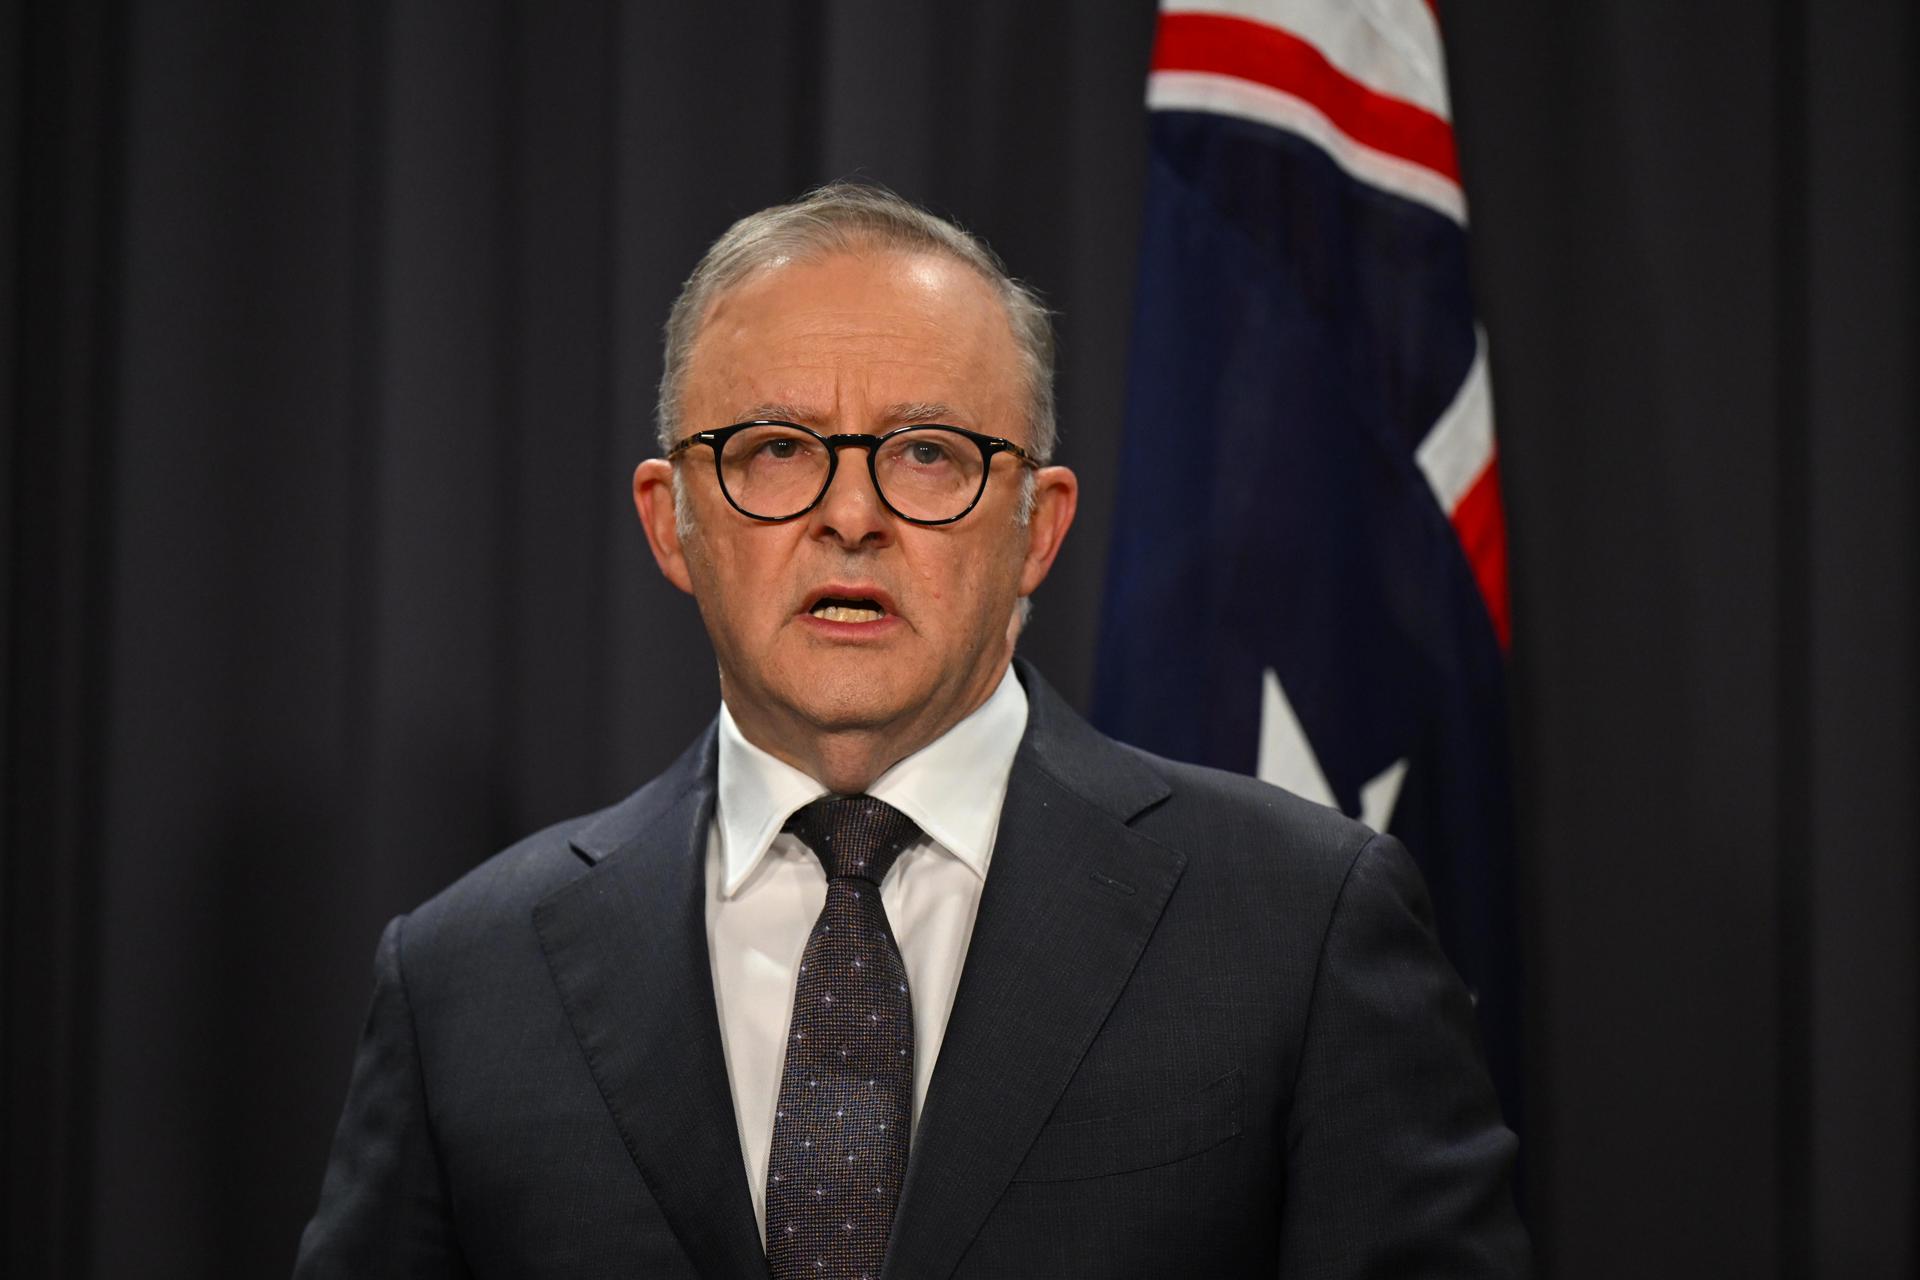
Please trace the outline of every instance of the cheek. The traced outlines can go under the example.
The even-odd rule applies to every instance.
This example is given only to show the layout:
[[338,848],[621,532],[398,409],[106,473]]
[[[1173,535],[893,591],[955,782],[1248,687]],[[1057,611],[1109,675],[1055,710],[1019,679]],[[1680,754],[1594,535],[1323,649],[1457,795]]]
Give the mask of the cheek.
[[792,528],[785,525],[775,526],[747,523],[729,510],[719,518],[711,536],[702,540],[701,555],[713,580],[734,589],[777,581],[788,571],[792,556]]
[[938,547],[938,554],[924,555],[915,566],[916,593],[923,613],[941,620],[941,634],[958,647],[970,647],[982,636],[997,636],[1004,628],[1005,619],[1000,616],[1002,601],[1010,611],[1021,556],[1001,539],[970,539]]
[[[710,604],[714,619],[722,623],[739,641],[752,645],[752,635],[771,629],[784,619],[791,592],[785,568],[788,562],[787,549],[777,545],[775,539],[731,536],[738,531],[727,530],[722,537],[700,539],[688,549],[688,562],[697,598]],[[747,534],[764,534],[764,530],[752,529]]]

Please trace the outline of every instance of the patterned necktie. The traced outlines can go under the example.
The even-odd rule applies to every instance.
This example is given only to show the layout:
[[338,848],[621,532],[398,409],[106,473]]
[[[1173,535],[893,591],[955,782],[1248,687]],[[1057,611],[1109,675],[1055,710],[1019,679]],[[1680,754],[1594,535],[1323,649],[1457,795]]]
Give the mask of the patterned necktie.
[[770,1148],[766,1209],[768,1261],[775,1280],[809,1277],[872,1280],[880,1271],[907,1164],[913,1081],[913,1030],[906,972],[877,888],[902,850],[920,834],[912,819],[871,796],[824,797],[797,812],[786,826],[813,850],[828,873],[828,896],[802,953]]

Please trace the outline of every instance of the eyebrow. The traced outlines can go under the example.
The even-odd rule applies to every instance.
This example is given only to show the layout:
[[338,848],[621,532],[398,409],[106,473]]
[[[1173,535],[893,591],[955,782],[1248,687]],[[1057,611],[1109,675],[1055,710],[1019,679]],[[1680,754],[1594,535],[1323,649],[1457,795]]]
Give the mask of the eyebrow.
[[805,409],[788,402],[774,402],[770,401],[757,404],[739,413],[736,420],[741,421],[775,420],[806,423],[811,415]]
[[882,420],[895,425],[905,425],[923,423],[953,423],[963,416],[951,406],[938,402],[907,402],[890,406],[882,413]]
[[[879,415],[879,422],[883,428],[907,425],[934,423],[959,425],[963,416],[953,406],[940,402],[899,402],[884,408]],[[812,411],[790,402],[763,402],[747,409],[738,421],[779,420],[803,424],[818,423],[828,415]]]

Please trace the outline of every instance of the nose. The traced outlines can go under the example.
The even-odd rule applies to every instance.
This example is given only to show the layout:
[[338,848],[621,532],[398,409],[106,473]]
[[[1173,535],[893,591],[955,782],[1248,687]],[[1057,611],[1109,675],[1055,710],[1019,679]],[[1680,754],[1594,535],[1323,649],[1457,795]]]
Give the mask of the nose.
[[894,517],[881,500],[869,471],[867,451],[856,447],[841,446],[836,449],[837,465],[827,491],[810,514],[810,531],[813,536],[834,539],[849,548],[888,540],[892,535]]

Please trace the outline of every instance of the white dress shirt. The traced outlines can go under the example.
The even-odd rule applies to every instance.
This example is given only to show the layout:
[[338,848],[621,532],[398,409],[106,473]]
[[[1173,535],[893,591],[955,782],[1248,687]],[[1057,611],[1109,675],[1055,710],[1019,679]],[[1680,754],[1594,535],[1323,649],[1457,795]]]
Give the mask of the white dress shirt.
[[[825,868],[803,843],[781,829],[794,811],[829,792],[821,783],[746,741],[724,704],[719,717],[716,807],[708,844],[706,925],[723,1046],[754,1210],[764,1237],[766,1180],[772,1131],[799,959],[827,896]],[[914,1030],[913,1117],[916,1125],[950,1012],[989,865],[1013,758],[1025,727],[1029,704],[1010,666],[989,700],[939,738],[891,767],[866,792],[912,817],[924,834],[902,852],[881,887],[881,898],[908,973]]]

